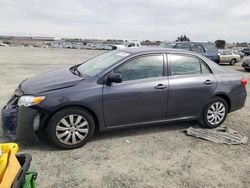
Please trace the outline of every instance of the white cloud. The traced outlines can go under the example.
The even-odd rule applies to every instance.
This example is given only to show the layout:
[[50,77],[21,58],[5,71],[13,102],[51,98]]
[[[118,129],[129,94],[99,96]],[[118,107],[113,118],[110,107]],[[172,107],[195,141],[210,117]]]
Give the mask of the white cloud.
[[249,22],[250,16],[250,12],[248,8],[250,5],[250,1],[242,0],[184,0],[180,1],[170,0],[135,0],[131,1],[107,0],[103,1],[91,0],[87,1],[83,0],[24,0],[20,1],[16,0],[2,0],[0,8],[0,34],[11,35],[31,35],[35,36],[39,35],[69,37],[94,38],[112,38],[135,39],[147,39],[174,40],[179,34],[186,34],[193,40],[206,40],[213,41],[219,38],[224,39],[230,42],[235,41],[245,41],[250,42],[250,34],[249,36],[250,26]]

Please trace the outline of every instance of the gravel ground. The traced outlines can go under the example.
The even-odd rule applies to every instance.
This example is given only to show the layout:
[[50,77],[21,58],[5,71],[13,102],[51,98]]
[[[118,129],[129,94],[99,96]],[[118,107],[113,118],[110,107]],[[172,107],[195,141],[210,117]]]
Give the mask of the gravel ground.
[[[232,187],[243,188],[250,188],[250,144],[244,145],[230,146],[217,144],[191,137],[186,136],[182,131],[192,123],[183,123],[177,124],[153,126],[133,129],[129,129],[96,134],[90,142],[80,149],[65,151],[59,150],[46,142],[42,141],[38,143],[19,143],[20,151],[31,154],[33,158],[31,167],[30,169],[38,172],[37,187],[48,188],[46,187],[60,188],[83,187],[151,187],[186,187],[190,188],[213,187],[223,187],[228,188]],[[22,80],[44,72],[80,63],[87,59],[103,52],[103,51],[74,50],[66,49],[53,49],[0,47],[0,107],[2,108],[14,91],[17,86]],[[246,106],[241,110],[230,114],[224,124],[250,137],[250,121],[248,117],[250,110],[250,100],[247,98]],[[250,73],[245,72],[241,67],[241,63],[234,66],[227,66],[233,69],[243,72],[250,82]],[[1,137],[3,140],[2,131],[0,131]],[[248,83],[248,92],[250,89]]]

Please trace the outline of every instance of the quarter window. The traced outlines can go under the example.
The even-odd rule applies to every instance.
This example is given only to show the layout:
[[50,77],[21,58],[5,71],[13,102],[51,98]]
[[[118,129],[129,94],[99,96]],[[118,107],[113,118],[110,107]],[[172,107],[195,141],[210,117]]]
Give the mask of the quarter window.
[[201,62],[202,75],[203,74],[210,74],[210,71],[206,65],[203,65],[205,64]]
[[181,75],[200,74],[206,74],[210,73],[209,69],[198,59],[194,57],[185,56],[181,55],[168,55],[168,58],[171,65],[171,69],[172,75]]
[[155,55],[153,56],[149,56],[141,57],[134,59],[123,65],[114,71],[114,72],[122,74],[123,80],[132,80],[143,79],[148,78],[159,77],[163,76],[163,55]]

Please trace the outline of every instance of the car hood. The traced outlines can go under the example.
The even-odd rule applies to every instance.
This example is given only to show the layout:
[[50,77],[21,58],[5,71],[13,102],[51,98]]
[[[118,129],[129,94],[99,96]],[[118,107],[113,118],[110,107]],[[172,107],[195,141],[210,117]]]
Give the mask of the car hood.
[[37,94],[49,91],[70,87],[75,85],[85,78],[74,75],[69,69],[61,69],[63,70],[59,70],[42,74],[29,79],[25,80],[21,83],[21,89],[24,94]]

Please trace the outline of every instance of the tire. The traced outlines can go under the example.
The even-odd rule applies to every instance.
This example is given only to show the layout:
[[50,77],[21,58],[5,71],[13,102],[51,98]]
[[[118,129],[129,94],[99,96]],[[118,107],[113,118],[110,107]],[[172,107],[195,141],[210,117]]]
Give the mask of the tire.
[[70,108],[66,108],[61,110],[55,114],[53,115],[48,124],[47,130],[47,134],[49,139],[51,143],[62,149],[75,149],[81,147],[86,144],[93,134],[95,129],[95,123],[93,118],[89,112],[84,109],[77,107],[72,107]]
[[[226,101],[222,98],[220,97],[215,97],[211,99],[210,99],[206,106],[204,108],[200,117],[199,122],[203,127],[210,128],[215,128],[219,126],[223,123],[227,116],[228,112],[228,105]],[[215,110],[212,109],[214,108]],[[213,120],[214,117],[214,122]],[[217,108],[216,106],[217,104]]]
[[230,65],[235,65],[236,64],[236,60],[234,59],[233,58],[230,62]]

